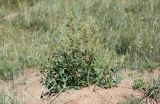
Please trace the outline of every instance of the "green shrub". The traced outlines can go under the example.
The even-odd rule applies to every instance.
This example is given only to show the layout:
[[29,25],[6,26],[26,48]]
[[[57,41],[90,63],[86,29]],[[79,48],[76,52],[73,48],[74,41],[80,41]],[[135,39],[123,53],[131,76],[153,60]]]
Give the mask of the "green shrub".
[[109,72],[108,72],[102,68],[96,66],[96,59],[92,51],[87,51],[89,50],[82,51],[77,48],[70,48],[69,51],[64,50],[62,51],[58,51],[58,52],[53,54],[48,60],[49,63],[42,68],[47,69],[45,73],[46,73],[46,77],[44,81],[44,83],[49,91],[47,94],[56,93],[57,93],[63,90],[70,89],[74,88],[77,89],[91,85],[95,84],[102,87],[107,88],[108,88],[112,87],[116,85],[118,80]]
[[[91,85],[97,85],[104,88],[110,88],[114,86],[118,83],[119,79],[116,75],[117,70],[118,72],[118,67],[116,64],[112,66],[112,70],[111,71],[111,66],[106,63],[107,59],[107,55],[110,56],[114,53],[107,54],[107,53],[99,43],[96,37],[96,26],[92,24],[95,21],[90,18],[88,19],[92,21],[85,21],[88,23],[87,25],[83,22],[79,24],[76,27],[76,23],[74,22],[70,25],[67,33],[66,37],[63,37],[62,44],[62,46],[60,46],[56,49],[54,49],[52,54],[48,59],[44,65],[43,65],[41,73],[45,75],[44,81],[44,85],[48,88],[48,92],[41,96],[47,95],[51,95],[52,93],[56,93],[69,89],[73,89],[71,88],[77,89]],[[115,63],[111,63],[112,61],[109,62],[111,65]],[[112,57],[113,58],[116,56]]]

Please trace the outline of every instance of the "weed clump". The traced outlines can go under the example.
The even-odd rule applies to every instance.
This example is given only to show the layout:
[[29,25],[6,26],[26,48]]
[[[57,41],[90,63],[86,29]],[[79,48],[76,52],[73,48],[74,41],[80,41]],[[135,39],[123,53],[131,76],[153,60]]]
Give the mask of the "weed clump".
[[[108,88],[112,87],[116,85],[118,81],[118,77],[116,75],[117,70],[108,70],[105,62],[100,62],[106,57],[104,57],[106,53],[101,54],[98,50],[102,50],[103,53],[104,49],[99,45],[98,40],[95,39],[95,28],[91,23],[90,25],[82,23],[79,27],[75,26],[71,26],[69,28],[71,27],[71,31],[69,30],[69,34],[66,35],[68,36],[64,38],[63,42],[66,42],[66,44],[63,43],[63,46],[54,51],[50,56],[47,61],[43,66],[41,72],[45,77],[43,81],[43,84],[47,87],[48,91],[47,93],[43,94],[42,93],[42,97],[46,95],[50,95],[53,93],[58,93],[62,91],[64,91],[68,89],[79,89],[83,87],[86,87],[90,85],[97,85],[104,88]],[[80,33],[81,34],[76,34],[76,33]]]
[[114,78],[110,72],[105,70],[105,69],[96,66],[96,59],[92,51],[86,50],[82,51],[77,48],[72,48],[68,51],[64,51],[66,50],[55,52],[48,60],[49,62],[44,68],[49,70],[47,70],[45,71],[46,75],[44,82],[44,83],[49,91],[49,92],[45,93],[48,94],[57,93],[63,90],[70,89],[75,88],[73,89],[78,89],[82,87],[84,87],[95,84],[102,87],[107,88],[109,88],[116,85],[117,83],[117,79]]
[[133,81],[132,88],[135,89],[140,89],[138,90],[144,89],[145,82],[144,81],[140,79],[137,79]]
[[156,78],[158,79],[153,79],[147,83],[146,83],[142,80],[140,79],[134,80],[132,87],[134,89],[142,90],[143,91],[145,96],[142,98],[147,100],[146,101],[146,102],[150,101],[151,103],[154,102],[159,102],[160,100],[160,78]]
[[158,79],[154,79],[149,82],[146,86],[146,97],[148,97],[155,100],[157,102],[159,102],[160,100],[160,76]]

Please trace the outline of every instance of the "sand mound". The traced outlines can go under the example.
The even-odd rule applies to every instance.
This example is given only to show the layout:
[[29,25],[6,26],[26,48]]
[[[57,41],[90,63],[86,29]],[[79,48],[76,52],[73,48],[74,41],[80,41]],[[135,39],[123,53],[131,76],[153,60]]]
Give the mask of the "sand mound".
[[[109,89],[104,89],[96,86],[92,86],[84,88],[80,90],[69,90],[65,92],[63,92],[55,96],[48,98],[41,99],[40,97],[42,93],[42,91],[45,91],[45,89],[40,82],[41,80],[41,74],[37,71],[31,70],[27,70],[24,74],[16,78],[16,80],[5,83],[3,81],[3,86],[7,86],[5,87],[4,88],[8,95],[11,95],[15,97],[23,104],[116,104],[123,100],[124,99],[129,96],[142,97],[144,94],[142,92],[135,90],[133,90],[131,86],[133,79],[130,75],[130,72],[127,70],[120,71],[123,76],[123,79],[120,84],[116,87]],[[160,71],[159,68],[153,72],[146,74],[147,72],[144,73],[145,76],[151,76],[156,75],[154,76],[160,75]],[[136,72],[135,72],[131,74],[136,74]]]

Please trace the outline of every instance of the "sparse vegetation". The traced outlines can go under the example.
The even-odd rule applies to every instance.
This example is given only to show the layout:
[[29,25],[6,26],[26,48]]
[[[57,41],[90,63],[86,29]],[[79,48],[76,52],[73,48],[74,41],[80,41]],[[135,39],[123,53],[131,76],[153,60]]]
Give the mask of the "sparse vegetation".
[[147,83],[144,82],[144,81],[140,79],[134,80],[133,85],[132,84],[133,89],[136,89],[144,91],[145,95],[143,98],[144,100],[145,98],[147,102],[148,101],[153,102],[151,101],[159,102],[160,100],[160,78],[156,78],[158,79],[152,79]]
[[141,79],[137,79],[133,81],[132,87],[133,89],[137,89],[141,90],[144,89],[145,82]]
[[0,92],[0,104],[20,104],[15,100],[14,100],[10,97]]
[[121,103],[119,104],[145,104],[143,100],[138,98],[133,97],[129,97],[131,98],[128,98],[124,101]]
[[159,102],[160,100],[160,77],[157,79],[152,79],[146,86],[146,97],[153,99],[157,102]]

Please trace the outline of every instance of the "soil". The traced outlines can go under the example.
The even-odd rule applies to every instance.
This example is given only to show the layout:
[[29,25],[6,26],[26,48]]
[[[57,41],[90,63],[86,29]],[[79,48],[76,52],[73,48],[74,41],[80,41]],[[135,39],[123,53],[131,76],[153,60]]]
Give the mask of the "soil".
[[[41,99],[40,97],[43,91],[45,91],[45,87],[40,83],[41,79],[41,74],[36,70],[31,70],[31,69],[24,72],[23,75],[17,77],[14,81],[4,82],[0,81],[1,85],[6,93],[10,96],[16,98],[20,102],[23,104],[117,104],[122,101],[127,97],[132,96],[136,97],[141,98],[144,96],[144,93],[139,91],[135,90],[132,89],[132,83],[135,78],[139,77],[139,72],[135,71],[123,70],[119,73],[124,76],[123,77],[122,81],[119,83],[117,87],[114,87],[110,89],[104,89],[96,86],[92,86],[84,88],[80,90],[69,90],[56,95],[51,97]],[[154,72],[144,72],[143,76],[141,77],[147,80],[151,77],[156,77],[160,76],[160,68],[158,68],[153,71]]]

